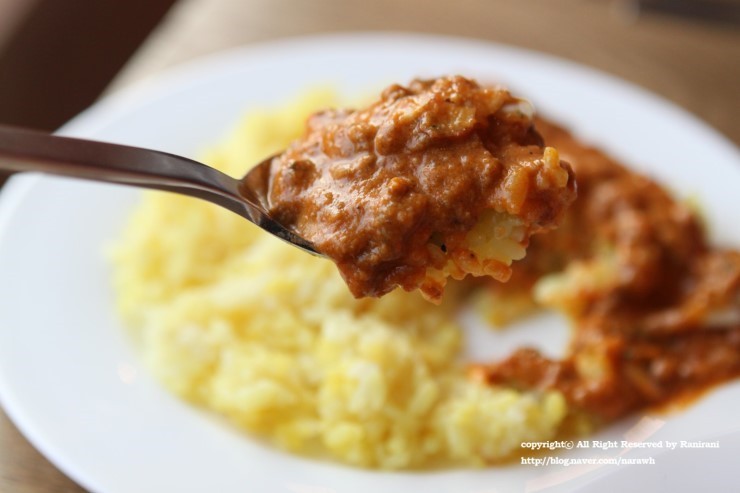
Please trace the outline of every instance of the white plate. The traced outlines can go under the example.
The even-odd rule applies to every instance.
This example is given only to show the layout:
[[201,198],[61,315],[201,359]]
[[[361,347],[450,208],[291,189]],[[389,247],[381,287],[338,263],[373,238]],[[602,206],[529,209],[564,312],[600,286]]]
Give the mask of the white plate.
[[[412,473],[371,472],[291,456],[255,442],[220,419],[177,400],[159,387],[141,366],[113,309],[110,276],[102,251],[115,236],[139,193],[134,189],[28,175],[11,180],[0,195],[0,396],[9,415],[24,433],[49,459],[85,487],[101,493],[217,492],[469,492],[571,490],[616,473],[619,483],[648,480],[666,472],[653,466],[581,468],[509,466],[486,469]],[[66,126],[62,133],[150,147],[192,156],[220,138],[247,108],[277,104],[312,86],[329,83],[350,94],[363,95],[390,82],[457,72],[504,83],[532,99],[540,111],[564,122],[583,136],[673,188],[679,195],[699,195],[718,242],[740,246],[740,158],[734,146],[688,114],[633,86],[568,62],[520,50],[470,41],[415,36],[366,34],[319,37],[246,48],[190,64],[156,80],[104,100]],[[620,439],[637,422],[631,433],[654,440],[684,440],[721,435],[727,453],[740,423],[740,385],[724,385],[680,414],[652,417],[636,416],[601,432],[600,437]],[[543,329],[563,328],[559,320],[547,317],[514,337],[549,343]],[[496,355],[506,342],[476,330],[477,353]],[[698,453],[694,470],[706,464],[722,464],[723,448]],[[594,450],[556,451],[559,457],[596,457]],[[716,482],[737,478],[736,467],[718,471]],[[679,478],[693,472],[685,467],[671,470]],[[652,455],[652,451],[632,450],[627,457]]]

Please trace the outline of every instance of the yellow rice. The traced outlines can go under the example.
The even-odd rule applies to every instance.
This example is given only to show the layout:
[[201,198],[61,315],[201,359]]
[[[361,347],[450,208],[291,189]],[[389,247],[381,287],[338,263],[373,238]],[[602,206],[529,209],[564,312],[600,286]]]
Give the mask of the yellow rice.
[[[357,466],[392,469],[491,464],[521,454],[520,442],[549,439],[555,435],[567,412],[564,398],[557,392],[538,394],[485,386],[467,379],[460,356],[463,334],[454,317],[462,298],[450,290],[442,306],[433,306],[414,293],[394,292],[380,300],[354,300],[330,261],[311,257],[264,233],[236,215],[205,202],[152,191],[144,197],[113,250],[114,280],[120,312],[131,328],[146,364],[167,389],[195,404],[221,413],[251,434],[269,439],[277,446],[301,454],[330,458]],[[206,154],[203,161],[239,177],[250,167],[300,134],[309,111],[332,104],[332,95],[315,91],[279,110],[250,113],[232,134]]]

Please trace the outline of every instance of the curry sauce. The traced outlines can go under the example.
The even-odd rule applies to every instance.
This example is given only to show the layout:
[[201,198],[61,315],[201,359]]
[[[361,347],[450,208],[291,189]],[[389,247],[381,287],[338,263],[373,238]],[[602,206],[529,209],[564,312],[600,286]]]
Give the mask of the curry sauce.
[[740,375],[740,252],[716,249],[708,245],[701,223],[690,207],[671,198],[655,181],[630,171],[597,149],[582,145],[565,130],[541,119],[536,125],[548,144],[556,146],[577,172],[580,196],[566,214],[561,229],[533,238],[526,259],[519,263],[506,290],[531,291],[544,276],[573,270],[574,265],[589,267],[599,262],[608,262],[612,274],[607,282],[586,288],[555,300],[555,307],[567,311],[574,322],[573,336],[567,356],[561,360],[547,358],[534,349],[523,348],[498,363],[472,366],[471,376],[492,383],[524,389],[556,389],[562,391],[573,408],[608,422],[639,408],[663,403]]

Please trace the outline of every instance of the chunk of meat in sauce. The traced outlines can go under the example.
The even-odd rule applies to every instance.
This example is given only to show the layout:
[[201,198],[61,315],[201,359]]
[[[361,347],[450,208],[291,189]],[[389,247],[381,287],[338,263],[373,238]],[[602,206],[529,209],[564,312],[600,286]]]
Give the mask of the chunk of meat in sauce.
[[[531,234],[553,228],[575,196],[575,182],[570,168],[559,160],[556,150],[543,147],[526,103],[511,96],[504,88],[482,87],[470,80],[458,76],[412,82],[408,88],[393,84],[383,92],[380,100],[361,110],[330,110],[313,115],[307,122],[306,134],[272,162],[270,189],[270,213],[314,243],[318,250],[335,261],[354,296],[381,296],[398,286],[408,290],[420,289],[426,298],[439,302],[448,275],[462,279],[466,274],[489,275],[503,281],[509,279],[511,259],[521,257]],[[489,218],[505,218],[482,236],[491,236],[493,256],[471,246],[470,232],[484,217]],[[504,236],[515,245],[495,250],[497,237]]]

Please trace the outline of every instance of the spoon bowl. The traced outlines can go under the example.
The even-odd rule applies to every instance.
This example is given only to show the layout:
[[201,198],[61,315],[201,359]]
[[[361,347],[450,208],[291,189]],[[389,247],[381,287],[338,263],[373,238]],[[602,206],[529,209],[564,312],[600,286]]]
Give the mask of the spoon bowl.
[[223,207],[245,218],[271,234],[313,255],[321,256],[312,243],[274,219],[269,212],[269,182],[272,157],[266,159],[251,169],[240,181],[202,163],[181,156],[154,150],[75,138],[62,137],[36,131],[0,125],[0,170],[12,172],[36,172],[154,189],[177,193],[203,199]]

